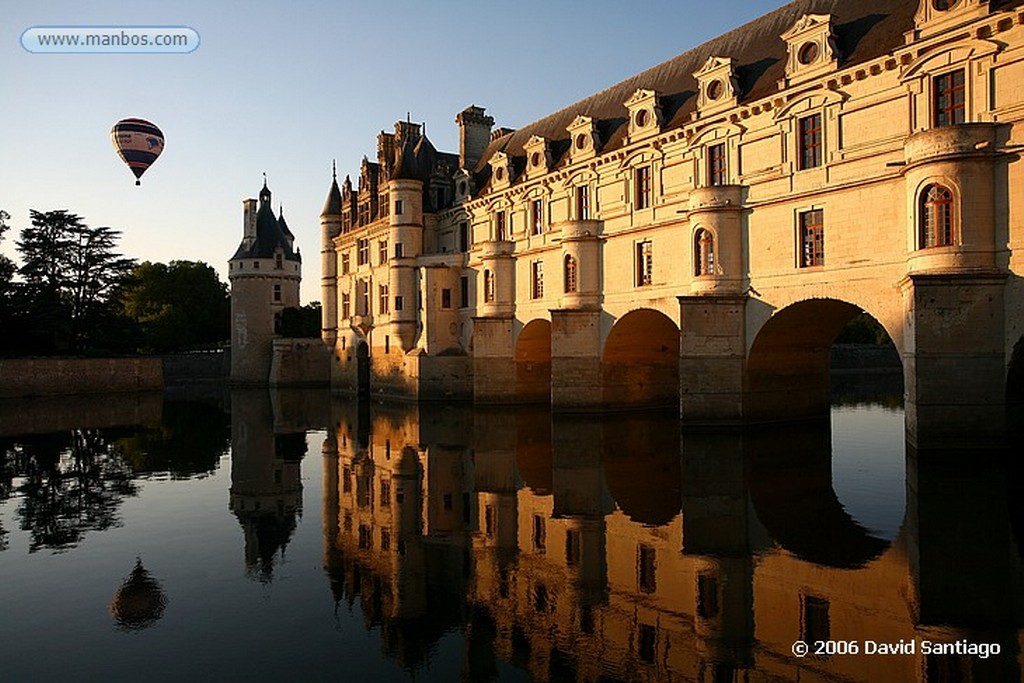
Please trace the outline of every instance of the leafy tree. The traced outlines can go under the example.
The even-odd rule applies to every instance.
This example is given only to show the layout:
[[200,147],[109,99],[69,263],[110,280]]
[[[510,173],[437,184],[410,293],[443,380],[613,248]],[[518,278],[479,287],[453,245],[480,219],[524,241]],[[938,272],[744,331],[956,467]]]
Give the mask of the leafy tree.
[[23,230],[16,246],[22,258],[21,275],[29,304],[27,314],[32,323],[25,327],[36,336],[31,345],[38,351],[77,351],[88,347],[109,314],[109,300],[112,292],[134,265],[134,260],[123,257],[114,250],[120,232],[108,227],[90,228],[81,217],[65,210],[42,212],[32,210],[30,214],[32,226]]
[[147,262],[135,267],[117,294],[123,314],[138,325],[140,336],[139,347],[145,351],[168,351],[225,341],[229,336],[230,302],[227,285],[220,280],[214,268],[202,262],[173,261],[169,264]]
[[321,333],[322,317],[322,311],[320,302],[311,302],[310,304],[297,308],[291,307],[281,311],[279,323],[279,333],[283,336],[289,338],[302,338],[319,337]]
[[[16,266],[10,258],[0,254],[0,329],[9,331],[0,338],[0,356],[6,351],[11,343],[9,338],[10,332],[14,327],[15,308],[14,303],[14,289],[13,276],[16,271]],[[10,228],[6,222],[11,216],[5,211],[0,210],[0,244],[4,240],[3,234]]]

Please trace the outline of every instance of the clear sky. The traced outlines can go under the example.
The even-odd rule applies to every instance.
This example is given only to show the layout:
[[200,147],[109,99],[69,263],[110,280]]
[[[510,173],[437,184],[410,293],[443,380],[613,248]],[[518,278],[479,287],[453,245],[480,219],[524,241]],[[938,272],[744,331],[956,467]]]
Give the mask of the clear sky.
[[[90,225],[108,225],[122,231],[121,251],[141,261],[202,260],[216,267],[226,282],[227,262],[242,238],[241,200],[258,194],[264,172],[304,255],[303,301],[319,300],[319,216],[329,185],[332,159],[337,159],[339,176],[357,175],[362,156],[376,156],[376,134],[407,115],[424,124],[437,149],[458,152],[455,115],[471,103],[486,107],[498,126],[520,127],[661,62],[784,4],[781,0],[669,0],[664,2],[432,0],[289,1],[195,0],[89,0],[0,0],[0,207],[10,213],[12,229],[0,249],[14,258],[17,231],[29,224],[29,210],[66,209],[83,216]],[[21,48],[21,33],[31,26],[186,25],[200,34],[201,46],[190,54],[32,54]],[[166,149],[138,186],[110,145],[109,130],[118,119],[131,116],[149,119],[165,132]]]

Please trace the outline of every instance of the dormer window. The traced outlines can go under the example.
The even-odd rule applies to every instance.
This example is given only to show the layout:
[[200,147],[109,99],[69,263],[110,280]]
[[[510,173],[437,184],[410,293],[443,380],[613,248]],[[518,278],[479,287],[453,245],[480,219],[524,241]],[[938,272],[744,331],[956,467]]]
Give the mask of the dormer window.
[[989,11],[989,0],[919,0],[919,6],[915,16],[915,26],[920,38],[926,38],[956,26],[987,15]]
[[524,144],[524,149],[527,159],[526,175],[539,175],[548,171],[550,164],[550,153],[547,139],[538,135],[534,135]]
[[838,56],[831,15],[805,14],[786,32],[780,36],[788,45],[788,57],[786,67],[786,78],[778,84],[781,88],[814,79],[836,69],[838,65]]
[[698,91],[697,110],[693,118],[705,117],[720,113],[738,104],[739,98],[738,82],[735,75],[732,57],[714,56],[709,58],[701,68],[692,75],[698,80]]
[[631,142],[660,132],[661,110],[656,91],[641,88],[637,90],[624,104],[628,111],[629,119],[628,135]]
[[572,145],[570,153],[572,161],[577,161],[593,157],[597,151],[598,140],[596,122],[590,117],[581,115],[576,117],[567,128]]

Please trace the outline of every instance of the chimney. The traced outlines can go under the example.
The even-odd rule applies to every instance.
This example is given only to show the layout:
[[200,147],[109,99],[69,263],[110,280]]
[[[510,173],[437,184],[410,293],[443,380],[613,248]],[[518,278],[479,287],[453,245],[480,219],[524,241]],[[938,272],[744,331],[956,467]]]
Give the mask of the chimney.
[[243,239],[255,241],[256,237],[257,213],[257,200],[253,198],[243,199]]
[[458,114],[455,120],[460,129],[459,138],[459,149],[460,167],[472,171],[481,159],[490,141],[491,129],[494,123],[493,117],[485,115],[485,108],[471,105]]

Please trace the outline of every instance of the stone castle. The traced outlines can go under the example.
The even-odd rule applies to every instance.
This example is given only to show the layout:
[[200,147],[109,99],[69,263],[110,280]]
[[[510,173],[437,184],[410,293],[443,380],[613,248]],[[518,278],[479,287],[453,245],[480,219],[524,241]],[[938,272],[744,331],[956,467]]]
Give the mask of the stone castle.
[[1007,386],[1016,383],[1024,324],[1021,244],[1024,237],[1024,3],[1013,0],[800,0],[518,130],[496,127],[483,108],[471,106],[458,113],[459,154],[437,151],[418,124],[403,120],[378,136],[376,160],[362,159],[357,182],[333,179],[322,215],[323,340],[334,353],[330,380],[337,391],[425,398],[471,398],[478,403],[549,402],[554,410],[584,410],[678,402],[684,420],[722,422],[798,417],[827,409],[829,347],[843,324],[864,310],[886,329],[903,360],[909,437],[918,445],[978,445],[1001,440]]

